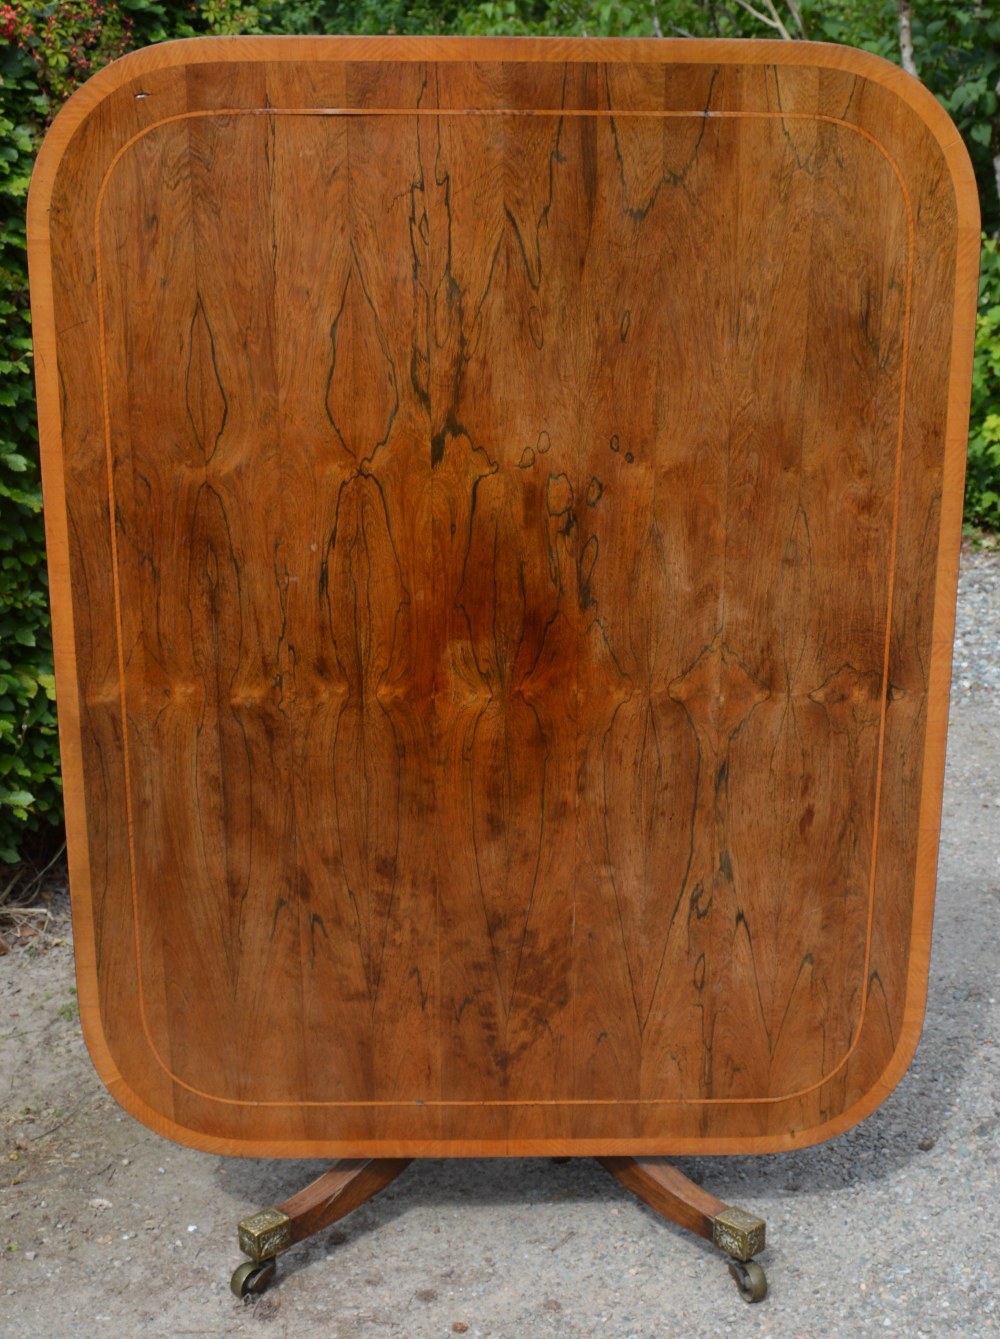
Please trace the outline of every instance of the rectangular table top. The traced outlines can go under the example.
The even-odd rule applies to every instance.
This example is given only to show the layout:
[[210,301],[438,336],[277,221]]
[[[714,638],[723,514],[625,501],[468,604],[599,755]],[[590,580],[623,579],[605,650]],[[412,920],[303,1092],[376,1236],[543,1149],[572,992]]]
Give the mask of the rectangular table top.
[[885,61],[840,47],[771,42],[239,38],[174,43],[131,54],[88,82],[54,122],[31,186],[30,250],[58,691],[82,1021],[100,1075],[125,1107],[167,1136],[221,1152],[292,1155],[745,1152],[791,1148],[839,1133],[878,1104],[906,1069],[919,1035],[927,976],[960,524],[978,237],[974,178],[954,127],[928,92]]

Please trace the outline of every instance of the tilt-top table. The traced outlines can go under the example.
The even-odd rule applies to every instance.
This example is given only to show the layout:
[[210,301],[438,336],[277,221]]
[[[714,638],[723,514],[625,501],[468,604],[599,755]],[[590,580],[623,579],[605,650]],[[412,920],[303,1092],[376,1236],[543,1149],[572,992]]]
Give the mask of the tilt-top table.
[[165,1136],[217,1153],[343,1159],[312,1188],[242,1224],[238,1294],[264,1286],[278,1251],[361,1203],[420,1155],[597,1155],[641,1197],[728,1250],[743,1295],[762,1296],[763,1223],[686,1182],[663,1155],[787,1150],[835,1136],[875,1108],[904,1072],[918,1040],[926,988],[949,680],[978,248],[975,182],[954,126],[922,86],[880,59],[838,47],[772,42],[223,38],[167,44],[132,54],[94,77],[59,114],[40,155],[30,202],[30,243],[47,525],[81,1017],[96,1068],[121,1105]]

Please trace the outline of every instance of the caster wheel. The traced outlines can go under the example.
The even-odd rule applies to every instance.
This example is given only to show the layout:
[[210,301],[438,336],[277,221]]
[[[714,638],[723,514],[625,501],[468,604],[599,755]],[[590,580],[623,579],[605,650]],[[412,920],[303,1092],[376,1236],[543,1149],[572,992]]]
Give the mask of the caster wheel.
[[765,1273],[762,1267],[754,1261],[741,1262],[733,1260],[729,1264],[729,1271],[735,1282],[741,1297],[745,1302],[754,1303],[762,1301],[767,1296],[767,1282]]
[[232,1275],[230,1287],[235,1296],[242,1299],[250,1295],[263,1293],[276,1271],[276,1265],[274,1259],[260,1263],[249,1261],[238,1266]]

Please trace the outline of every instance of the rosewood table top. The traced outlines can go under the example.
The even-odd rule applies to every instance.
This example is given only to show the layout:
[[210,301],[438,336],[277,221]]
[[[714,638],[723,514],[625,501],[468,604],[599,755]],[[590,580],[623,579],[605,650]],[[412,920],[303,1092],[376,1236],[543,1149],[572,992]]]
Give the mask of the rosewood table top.
[[218,1152],[304,1156],[748,1152],[799,1147],[842,1131],[878,1105],[907,1067],[919,1035],[927,977],[946,724],[979,235],[974,180],[956,130],[930,94],[892,65],[843,47],[770,42],[235,38],[173,43],[129,55],[89,81],[54,122],[31,189],[30,247],[57,677],[82,1020],[101,1077],[126,1108],[167,1136]]

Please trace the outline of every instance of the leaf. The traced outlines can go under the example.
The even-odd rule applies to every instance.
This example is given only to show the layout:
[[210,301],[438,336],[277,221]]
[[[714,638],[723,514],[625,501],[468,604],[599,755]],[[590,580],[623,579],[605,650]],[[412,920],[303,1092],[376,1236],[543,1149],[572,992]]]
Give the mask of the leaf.
[[8,792],[6,795],[0,795],[0,803],[4,803],[16,806],[25,806],[34,803],[34,795],[27,791],[21,790]]

